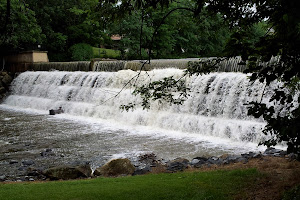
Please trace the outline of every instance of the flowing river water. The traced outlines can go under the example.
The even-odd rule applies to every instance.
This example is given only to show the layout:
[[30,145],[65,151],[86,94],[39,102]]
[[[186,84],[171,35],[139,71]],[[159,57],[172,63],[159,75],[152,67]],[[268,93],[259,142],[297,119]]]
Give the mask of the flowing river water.
[[[46,168],[76,161],[89,161],[93,168],[100,166],[112,158],[127,157],[132,159],[138,155],[153,152],[159,157],[167,160],[182,157],[189,159],[199,156],[219,156],[226,153],[231,154],[238,154],[253,151],[262,151],[266,148],[256,145],[264,136],[261,131],[264,126],[264,122],[247,116],[246,104],[251,101],[258,101],[267,102],[269,97],[269,89],[262,84],[257,82],[252,83],[248,81],[247,75],[239,73],[213,73],[206,75],[186,78],[186,83],[191,90],[189,99],[182,106],[154,103],[149,111],[138,108],[133,111],[123,112],[118,108],[122,104],[140,101],[139,97],[131,96],[132,87],[128,86],[118,96],[114,97],[124,86],[129,79],[133,77],[138,73],[130,70],[124,70],[116,72],[26,72],[19,75],[12,84],[11,93],[0,106],[0,174],[17,176],[26,170],[23,166],[22,161],[34,160],[34,168]],[[178,78],[182,75],[182,70],[174,69],[159,69],[142,74],[136,82],[140,85],[150,80],[159,80],[164,77],[171,76]],[[57,115],[48,115],[50,109],[55,109],[61,106],[65,113]],[[40,156],[47,149],[51,149],[52,154],[48,156]]]

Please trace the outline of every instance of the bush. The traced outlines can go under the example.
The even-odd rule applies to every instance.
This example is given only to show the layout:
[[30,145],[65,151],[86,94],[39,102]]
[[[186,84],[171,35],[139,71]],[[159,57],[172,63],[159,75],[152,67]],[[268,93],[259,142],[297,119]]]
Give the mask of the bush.
[[93,50],[92,46],[89,45],[85,43],[79,43],[70,47],[69,52],[73,61],[90,61],[93,56]]

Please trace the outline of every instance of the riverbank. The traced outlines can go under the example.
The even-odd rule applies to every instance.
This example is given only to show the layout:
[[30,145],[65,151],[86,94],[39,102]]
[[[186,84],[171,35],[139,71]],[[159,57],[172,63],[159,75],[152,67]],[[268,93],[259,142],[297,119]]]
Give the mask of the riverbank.
[[[68,181],[34,182],[34,184],[28,182],[15,184],[11,182],[0,183],[0,198],[4,199],[95,199],[195,199],[253,199],[276,200],[283,199],[284,194],[287,200],[295,199],[299,198],[300,170],[300,162],[282,157],[270,156],[262,156],[264,157],[250,159],[247,163],[240,162],[219,166],[208,166],[201,168],[188,168],[184,172],[149,174],[141,176],[123,176],[116,178],[97,178],[72,181]],[[287,192],[296,187],[295,191]]]

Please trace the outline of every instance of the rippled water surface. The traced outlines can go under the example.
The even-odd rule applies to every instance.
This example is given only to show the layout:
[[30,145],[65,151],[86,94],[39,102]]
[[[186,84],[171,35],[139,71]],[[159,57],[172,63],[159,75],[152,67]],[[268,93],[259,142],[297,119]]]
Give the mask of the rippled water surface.
[[[127,157],[132,159],[138,155],[149,152],[153,152],[159,157],[167,160],[179,157],[184,157],[190,159],[197,156],[213,155],[217,156],[227,153],[241,153],[249,151],[259,151],[255,143],[235,143],[219,138],[204,138],[199,135],[180,132],[156,130],[141,126],[124,126],[116,122],[95,120],[96,119],[74,117],[64,114],[52,116],[45,112],[30,110],[19,110],[5,106],[0,106],[0,174],[11,174],[20,173],[21,162],[25,160],[35,160],[35,167],[45,168],[75,161],[90,161],[93,168],[102,165],[110,159],[120,157]],[[46,157],[42,157],[40,153],[47,149],[52,149],[54,155]],[[20,164],[14,167],[8,163],[12,160],[17,160]]]

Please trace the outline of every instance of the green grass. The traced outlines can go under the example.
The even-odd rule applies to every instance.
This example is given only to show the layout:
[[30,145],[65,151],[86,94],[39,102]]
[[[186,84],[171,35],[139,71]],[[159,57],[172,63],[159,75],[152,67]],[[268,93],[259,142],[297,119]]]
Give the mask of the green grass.
[[115,50],[109,49],[99,48],[93,47],[93,57],[96,58],[112,58],[117,59],[115,58],[120,58],[121,54],[119,50]]
[[221,171],[203,172],[188,172],[169,174],[153,174],[141,176],[110,178],[100,178],[84,180],[47,182],[38,183],[0,184],[0,199],[6,200],[15,199],[25,200],[28,199],[48,199],[59,200],[68,199],[78,200],[82,199],[86,200],[99,199],[122,199],[126,200],[137,199],[139,200],[144,199],[154,200],[161,199],[168,199],[172,200],[181,199],[231,199],[237,194],[242,192],[245,187],[255,183],[256,178],[261,176],[259,172],[254,169],[246,170]]

